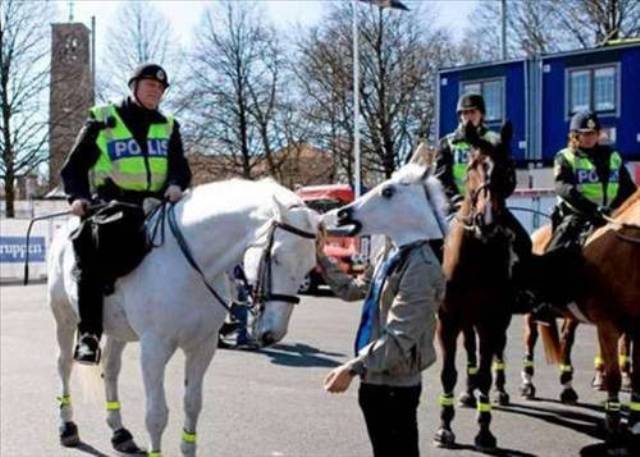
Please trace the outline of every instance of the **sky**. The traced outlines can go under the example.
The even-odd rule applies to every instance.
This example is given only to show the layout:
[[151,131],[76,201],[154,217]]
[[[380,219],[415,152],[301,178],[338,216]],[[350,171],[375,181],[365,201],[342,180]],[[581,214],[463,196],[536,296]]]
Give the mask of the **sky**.
[[[101,0],[78,0],[72,1],[56,0],[57,13],[56,22],[65,22],[69,20],[70,4],[73,4],[73,16],[75,22],[84,22],[90,29],[91,23],[91,16],[96,16],[96,52],[97,62],[101,61],[102,51],[101,47],[105,40],[105,34],[109,25],[113,25],[118,7],[125,1]],[[261,0],[266,4],[271,20],[279,27],[285,27],[290,24],[313,25],[321,18],[324,3],[343,0]],[[179,1],[163,0],[157,0],[152,2],[165,16],[171,19],[173,31],[183,45],[187,47],[192,36],[192,32],[199,21],[203,11],[212,1],[183,0]],[[437,25],[448,27],[454,32],[454,36],[459,36],[468,22],[468,15],[479,0],[402,0],[410,9],[412,4],[421,1],[428,1],[434,5],[438,12]]]

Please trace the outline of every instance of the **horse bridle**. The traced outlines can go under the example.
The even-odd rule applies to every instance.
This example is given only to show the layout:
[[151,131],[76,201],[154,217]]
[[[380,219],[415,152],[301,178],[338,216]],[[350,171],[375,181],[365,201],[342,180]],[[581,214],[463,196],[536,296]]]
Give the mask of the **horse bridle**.
[[[288,224],[276,221],[273,221],[270,226],[267,237],[267,244],[262,254],[258,272],[258,276],[252,298],[252,308],[257,307],[261,311],[265,301],[274,300],[283,301],[294,304],[300,303],[298,297],[281,294],[276,294],[272,292],[272,266],[271,268],[272,258],[271,251],[274,242],[275,232],[278,228],[308,239],[316,239],[316,234],[302,230]],[[195,259],[189,246],[177,223],[175,215],[175,204],[170,204],[168,211],[168,224],[186,260],[191,266],[200,276],[203,283],[216,300],[227,312],[231,312],[231,307],[209,283],[201,268]]]
[[[478,187],[470,191],[471,207],[471,212],[467,215],[456,215],[456,219],[461,223],[464,229],[469,231],[478,232],[481,225],[478,219],[483,216],[477,213],[477,209],[476,209],[478,200],[481,194],[486,194],[491,187],[491,173],[488,173],[484,182]],[[471,163],[468,168],[471,169]]]
[[267,237],[267,243],[263,251],[258,268],[258,273],[252,293],[252,307],[258,307],[259,312],[267,301],[281,301],[292,304],[297,304],[301,301],[297,296],[275,293],[273,291],[272,265],[273,263],[272,249],[274,243],[276,230],[280,229],[285,231],[307,239],[315,239],[317,234],[302,230],[289,224],[277,221],[273,221],[270,226]]

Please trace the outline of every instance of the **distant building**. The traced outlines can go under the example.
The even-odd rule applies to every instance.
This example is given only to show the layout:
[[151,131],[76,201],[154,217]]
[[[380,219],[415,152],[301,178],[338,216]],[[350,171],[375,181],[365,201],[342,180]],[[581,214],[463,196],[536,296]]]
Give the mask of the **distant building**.
[[[286,147],[275,152],[272,157],[278,174],[272,177],[285,186],[293,189],[299,186],[332,183],[335,178],[335,170],[334,161],[330,154],[309,144],[301,144]],[[236,160],[228,155],[218,154],[207,155],[199,153],[192,153],[187,155],[192,171],[194,185],[212,181],[227,179],[242,176],[242,169],[236,164]],[[257,178],[271,176],[269,165],[266,158],[261,158],[252,171],[252,177]]]
[[53,190],[60,182],[59,173],[65,158],[72,146],[75,138],[87,117],[89,109],[93,105],[94,91],[91,67],[90,44],[90,31],[83,23],[60,23],[52,25],[51,70],[50,97],[50,118],[49,131],[50,137],[49,188]]
[[590,109],[598,113],[609,142],[615,146],[627,161],[640,161],[640,40],[620,40],[598,48],[530,57],[530,58],[441,69],[438,74],[438,137],[455,129],[458,122],[456,114],[456,100],[463,93],[482,93],[487,103],[486,121],[491,129],[498,130],[502,122],[508,119],[513,123],[514,135],[511,145],[514,157],[519,166],[549,166],[557,151],[566,145],[570,118],[575,112]]

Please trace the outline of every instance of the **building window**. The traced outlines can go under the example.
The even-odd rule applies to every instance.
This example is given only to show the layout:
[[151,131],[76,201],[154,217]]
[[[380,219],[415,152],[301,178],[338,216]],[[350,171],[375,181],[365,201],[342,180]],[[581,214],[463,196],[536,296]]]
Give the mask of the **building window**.
[[591,110],[601,113],[610,113],[616,111],[617,107],[617,75],[618,71],[616,66],[609,65],[603,67],[569,70],[568,79],[568,92],[569,96],[568,105],[568,114],[570,116],[579,111]]
[[493,80],[467,82],[463,82],[461,86],[462,95],[474,93],[482,95],[485,101],[486,111],[485,120],[488,122],[501,122],[504,118],[504,79],[491,79]]

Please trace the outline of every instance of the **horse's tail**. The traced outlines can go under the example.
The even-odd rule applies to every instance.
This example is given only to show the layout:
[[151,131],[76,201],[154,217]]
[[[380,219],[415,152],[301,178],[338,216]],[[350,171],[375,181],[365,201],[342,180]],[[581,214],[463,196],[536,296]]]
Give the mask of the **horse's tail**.
[[561,345],[556,320],[552,318],[546,323],[549,325],[538,325],[540,335],[542,339],[545,352],[545,357],[548,364],[559,364],[562,362]]

